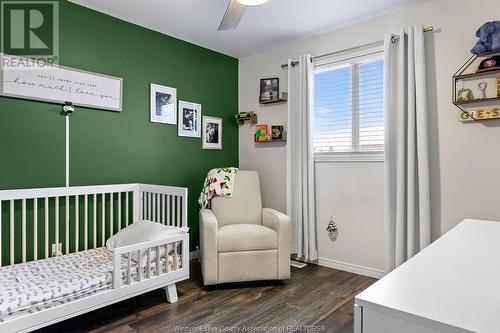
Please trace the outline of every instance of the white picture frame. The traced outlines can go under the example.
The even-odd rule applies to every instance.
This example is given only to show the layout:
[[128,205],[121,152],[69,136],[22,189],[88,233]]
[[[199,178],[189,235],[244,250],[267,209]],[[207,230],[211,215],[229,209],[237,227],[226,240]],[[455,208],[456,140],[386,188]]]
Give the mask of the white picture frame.
[[178,136],[186,137],[201,138],[201,104],[183,101],[179,101],[178,112]]
[[150,121],[155,123],[172,124],[174,125],[177,124],[177,95],[176,88],[173,88],[156,84],[150,84]]
[[223,125],[222,118],[206,116],[203,116],[202,127],[202,148],[212,150],[222,150],[222,137]]

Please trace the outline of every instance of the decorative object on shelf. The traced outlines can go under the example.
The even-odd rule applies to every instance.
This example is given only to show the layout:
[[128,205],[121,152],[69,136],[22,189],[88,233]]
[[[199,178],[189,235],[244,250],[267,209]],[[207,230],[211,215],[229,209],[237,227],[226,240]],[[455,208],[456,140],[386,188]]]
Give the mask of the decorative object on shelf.
[[222,150],[222,118],[203,116],[202,137],[202,148],[205,149],[218,150]]
[[478,85],[478,86],[482,93],[482,97],[479,99],[485,99],[487,98],[486,91],[488,85],[486,81],[481,81]]
[[281,95],[281,100],[283,101],[287,101],[288,99],[288,93],[286,92],[282,92]]
[[257,115],[255,112],[251,111],[247,112],[240,112],[237,114],[235,116],[237,123],[240,125],[244,124],[245,120],[250,120],[252,124],[253,123],[257,123]]
[[461,121],[494,119],[499,118],[496,114],[496,110],[500,105],[500,62],[500,50],[496,54],[492,53],[478,54],[473,55],[453,76],[453,103],[461,110],[460,117]]
[[0,78],[2,85],[0,89],[0,95],[31,100],[37,100],[54,103],[63,104],[68,101],[77,106],[114,111],[122,112],[122,93],[123,79],[107,75],[52,64],[50,65],[38,63],[22,57],[0,54],[1,67]]
[[479,54],[492,51],[500,50],[500,21],[493,21],[491,22],[487,22],[484,24],[477,30],[476,35],[479,39],[474,46],[471,51],[474,54]]
[[260,87],[259,102],[263,103],[276,101],[279,100],[279,78],[266,78],[260,80]]
[[280,125],[272,125],[271,127],[272,139],[275,140],[279,140],[283,139],[283,136],[284,126]]
[[267,141],[268,130],[268,126],[267,125],[259,124],[261,125],[256,125],[255,132],[255,140],[260,142],[265,141]]
[[150,118],[151,122],[161,123],[168,124],[177,124],[177,100],[176,89],[174,88],[164,86],[155,84],[150,84]]
[[465,122],[467,121],[482,120],[495,119],[499,119],[500,117],[500,108],[498,107],[491,107],[493,108],[488,108],[482,109],[472,110],[467,113],[463,111],[460,115],[460,120]]
[[498,55],[482,60],[476,72],[477,73],[485,72],[489,71],[496,70],[500,69],[500,56]]
[[191,102],[179,101],[179,111],[178,134],[179,136],[201,138],[201,104],[193,103]]
[[337,240],[339,232],[336,223],[333,219],[334,218],[330,217],[328,225],[326,229],[328,233],[331,240],[333,241]]
[[457,101],[462,102],[466,102],[474,99],[472,92],[472,90],[467,88],[463,88],[459,90],[457,94]]

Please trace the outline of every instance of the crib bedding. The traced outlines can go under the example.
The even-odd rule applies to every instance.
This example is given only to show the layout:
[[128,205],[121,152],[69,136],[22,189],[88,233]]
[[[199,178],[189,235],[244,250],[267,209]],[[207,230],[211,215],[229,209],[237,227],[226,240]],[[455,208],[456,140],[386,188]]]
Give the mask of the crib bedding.
[[[111,288],[112,282],[113,260],[113,252],[102,247],[76,253],[4,267],[0,268],[0,322],[15,318],[24,314],[42,310],[57,305],[66,303]],[[167,269],[165,264],[168,260],[169,271],[174,270],[174,257],[172,252],[160,258],[162,273]],[[128,278],[127,265],[127,259],[122,256],[122,282],[126,282]],[[138,265],[133,264],[131,268],[132,281],[136,280],[137,276]],[[156,261],[151,264],[151,274],[156,274]],[[177,268],[180,268],[181,258],[177,253]],[[147,274],[146,267],[142,267],[143,274]]]

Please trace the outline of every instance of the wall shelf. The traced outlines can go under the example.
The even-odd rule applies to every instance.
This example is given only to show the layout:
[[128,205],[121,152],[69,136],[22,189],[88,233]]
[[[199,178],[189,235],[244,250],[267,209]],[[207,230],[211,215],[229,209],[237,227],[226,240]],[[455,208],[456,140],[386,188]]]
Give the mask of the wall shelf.
[[247,121],[249,120],[251,123],[256,124],[257,122],[257,115],[250,117],[236,118],[236,119],[238,125],[242,125]]
[[[452,82],[453,90],[452,103],[461,110],[460,118],[462,121],[500,119],[500,69],[495,69],[488,71],[476,72],[481,62],[488,57],[500,54],[500,50],[472,55],[453,76]],[[491,90],[492,81],[495,81],[494,94]],[[473,98],[476,96],[481,96],[481,94],[487,98]]]
[[271,139],[263,141],[259,141],[257,135],[254,135],[254,142],[257,143],[262,143],[279,142],[286,142],[287,140],[287,133],[288,132],[284,131],[282,133],[282,138],[280,139]]
[[492,98],[474,99],[475,100],[463,101],[457,101],[456,100],[455,105],[462,105],[473,104],[489,102],[500,101],[500,97],[492,97]]
[[276,99],[278,100],[263,101],[259,101],[260,104],[264,104],[265,105],[270,104],[281,103],[285,103],[288,101],[284,99]]

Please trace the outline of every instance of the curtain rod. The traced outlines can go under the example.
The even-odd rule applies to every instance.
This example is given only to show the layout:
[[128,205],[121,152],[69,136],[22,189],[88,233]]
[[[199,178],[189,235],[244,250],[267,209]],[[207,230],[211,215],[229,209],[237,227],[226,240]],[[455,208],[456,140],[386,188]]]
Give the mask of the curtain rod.
[[[359,49],[377,45],[378,44],[382,43],[381,39],[380,41],[373,42],[360,46],[350,48],[330,53],[321,55],[316,57],[314,57],[314,59],[318,59],[335,55],[341,53],[352,51]],[[435,29],[434,28],[433,26],[423,27],[423,32],[431,32]],[[393,44],[394,43],[400,40],[400,35],[393,35],[392,40]],[[282,64],[280,69],[286,69],[288,68],[288,64]],[[299,61],[293,61],[291,62],[292,66],[294,66],[299,63],[297,62]],[[405,36],[407,36],[407,33],[405,33]]]

